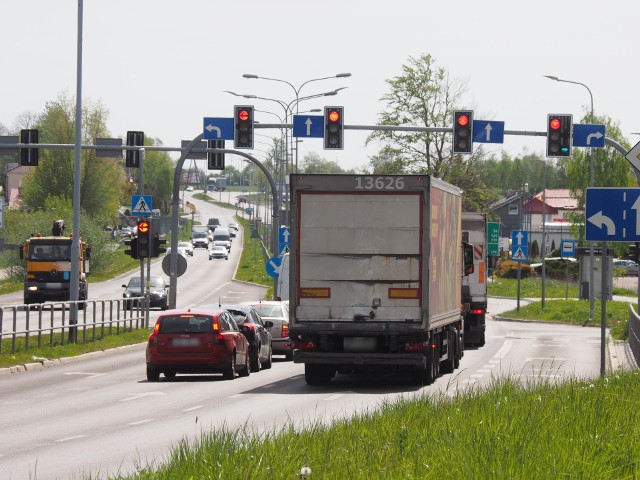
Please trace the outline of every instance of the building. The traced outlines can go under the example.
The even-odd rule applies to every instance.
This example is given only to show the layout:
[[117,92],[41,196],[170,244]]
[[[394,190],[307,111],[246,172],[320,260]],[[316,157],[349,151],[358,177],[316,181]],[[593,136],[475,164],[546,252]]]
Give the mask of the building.
[[5,166],[5,192],[8,207],[12,209],[18,209],[20,206],[20,190],[23,184],[25,176],[30,172],[33,167],[26,166],[22,166],[16,163],[10,163]]

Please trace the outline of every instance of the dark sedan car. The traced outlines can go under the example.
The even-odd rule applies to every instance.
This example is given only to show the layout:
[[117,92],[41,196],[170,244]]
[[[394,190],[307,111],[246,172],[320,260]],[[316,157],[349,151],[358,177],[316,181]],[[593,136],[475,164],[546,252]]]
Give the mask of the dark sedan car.
[[200,309],[217,308],[227,310],[233,317],[240,329],[247,339],[249,343],[251,368],[252,372],[256,372],[263,368],[268,370],[272,365],[272,338],[270,330],[273,326],[273,322],[269,321],[263,321],[257,311],[249,305],[231,304],[223,305],[206,305],[199,307]]
[[200,309],[170,310],[159,316],[149,339],[146,352],[147,379],[152,382],[158,381],[161,372],[167,378],[173,378],[178,373],[222,373],[225,379],[233,380],[237,373],[241,376],[249,376],[251,372],[248,341],[242,333],[229,312],[221,309],[204,310]]
[[275,354],[284,354],[288,360],[293,360],[293,351],[288,345],[290,341],[289,334],[289,305],[288,301],[263,301],[261,302],[248,302],[243,304],[249,305],[256,309],[263,321],[272,321],[274,326],[271,330],[273,338],[273,349]]
[[[169,287],[161,276],[151,276],[149,280],[150,284],[150,299],[149,308],[155,307],[165,311],[168,307],[168,291]],[[141,286],[140,276],[134,276],[129,280],[128,284],[122,285],[125,289],[123,294],[124,302],[124,310],[132,310],[138,303],[131,298],[140,297],[144,296],[144,290]]]

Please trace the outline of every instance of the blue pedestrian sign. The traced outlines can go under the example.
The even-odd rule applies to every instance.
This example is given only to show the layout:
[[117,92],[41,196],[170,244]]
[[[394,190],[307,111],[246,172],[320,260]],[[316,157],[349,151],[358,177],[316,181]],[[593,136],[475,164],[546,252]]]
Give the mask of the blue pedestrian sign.
[[203,123],[203,140],[234,140],[234,118],[219,118],[205,117]]
[[324,116],[300,115],[293,115],[293,137],[323,138],[324,134]]
[[290,244],[290,231],[289,227],[281,226],[279,230],[279,253],[282,254],[284,250],[289,248]]
[[573,124],[573,146],[578,147],[605,147],[605,125],[587,124]]
[[640,242],[640,188],[619,188],[613,187],[597,188],[587,188],[585,209],[586,229],[586,241]]
[[282,257],[273,257],[269,259],[266,263],[265,268],[268,275],[273,278],[277,278],[279,276],[279,272],[280,266],[282,262]]
[[515,261],[521,261],[525,262],[528,261],[528,232],[523,230],[513,230],[512,233],[512,240],[511,259]]
[[132,205],[131,212],[132,216],[145,217],[151,217],[153,212],[152,211],[152,195],[132,195]]
[[504,128],[505,122],[500,121],[473,120],[473,142],[478,143],[504,143]]

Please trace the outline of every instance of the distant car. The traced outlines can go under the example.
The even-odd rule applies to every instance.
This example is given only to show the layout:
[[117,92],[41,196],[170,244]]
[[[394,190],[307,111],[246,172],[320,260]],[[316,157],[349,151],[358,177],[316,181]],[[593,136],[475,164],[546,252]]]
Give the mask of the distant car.
[[[183,247],[178,246],[177,250],[179,254],[186,258],[188,254],[188,251]],[[170,255],[171,253],[171,247],[167,247],[166,250],[165,255]]]
[[178,242],[178,249],[183,248],[189,256],[193,256],[194,254],[194,248],[191,242]]
[[229,230],[222,227],[218,227],[213,231],[213,235],[212,239],[213,245],[222,245],[226,247],[229,252],[230,252],[232,241]]
[[213,245],[209,251],[209,260],[210,260],[218,258],[223,258],[228,261],[228,257],[229,253],[225,246],[223,245]]
[[[149,307],[152,308],[156,307],[166,311],[168,307],[168,292],[169,286],[162,277],[153,275],[149,278],[150,290]],[[123,302],[125,310],[132,310],[134,307],[133,297],[140,297],[144,295],[144,289],[141,287],[140,276],[133,276],[128,283],[122,285],[125,290],[123,294],[124,301]]]
[[190,192],[194,191],[194,187],[192,186],[187,186],[186,189],[186,191]]
[[209,238],[208,233],[204,232],[197,232],[192,234],[191,242],[194,248],[198,248],[199,247],[204,248],[208,248],[209,244]]
[[638,276],[639,269],[638,264],[631,260],[623,259],[614,259],[613,263],[614,275],[616,271],[623,276]]
[[118,233],[119,235],[124,238],[129,238],[135,235],[134,231],[135,230],[130,227],[124,227],[120,229],[119,228]]
[[238,230],[239,228],[237,223],[229,223],[227,227],[229,234],[231,238],[235,238]]
[[293,353],[290,347],[286,346],[289,342],[289,306],[288,302],[280,301],[265,301],[261,302],[245,302],[242,304],[251,305],[258,313],[263,321],[270,321],[274,323],[271,329],[273,350],[274,353],[285,355],[288,360],[293,359]]
[[220,305],[202,305],[198,308],[202,309],[207,308],[219,308],[227,310],[233,317],[240,329],[247,339],[249,343],[250,360],[252,372],[258,372],[261,368],[268,369],[272,367],[272,338],[270,330],[273,326],[273,322],[269,321],[263,321],[256,310],[252,307],[248,305],[234,304],[224,304]]
[[146,351],[146,370],[148,382],[158,381],[161,372],[167,378],[174,378],[177,373],[222,373],[225,379],[233,380],[237,373],[241,376],[249,376],[251,372],[249,349],[249,343],[229,312],[220,308],[208,310],[202,309],[184,309],[168,311],[158,317],[152,334],[150,335]]
[[220,221],[219,219],[215,217],[212,217],[208,219],[208,221],[207,225],[209,230],[212,231],[216,229],[216,228],[220,226]]

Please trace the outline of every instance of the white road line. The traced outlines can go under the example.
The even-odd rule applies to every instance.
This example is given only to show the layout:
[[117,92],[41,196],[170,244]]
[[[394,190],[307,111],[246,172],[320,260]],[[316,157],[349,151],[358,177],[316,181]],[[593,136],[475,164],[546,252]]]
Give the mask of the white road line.
[[134,394],[126,398],[119,400],[122,402],[128,401],[135,400],[151,396],[163,396],[167,395],[163,392],[159,391],[152,391],[154,392],[149,392]]
[[85,376],[88,378],[93,378],[102,376],[107,375],[106,373],[102,373],[84,372],[69,372],[63,374],[68,376],[73,375],[78,375]]
[[532,347],[538,348],[543,347],[561,347],[563,348],[568,346],[567,344],[553,343],[545,343],[541,344],[532,344]]
[[203,405],[198,405],[196,406],[184,409],[181,411],[184,413],[190,412],[196,410],[203,408]]
[[81,438],[86,437],[86,435],[75,435],[77,436],[72,436],[59,439],[54,442],[60,443],[69,441]]
[[325,399],[325,401],[331,401],[336,400],[346,395],[344,394],[336,394],[331,396],[330,396]]
[[130,426],[135,426],[152,422],[155,419],[146,419],[138,421],[129,423],[127,424]]

